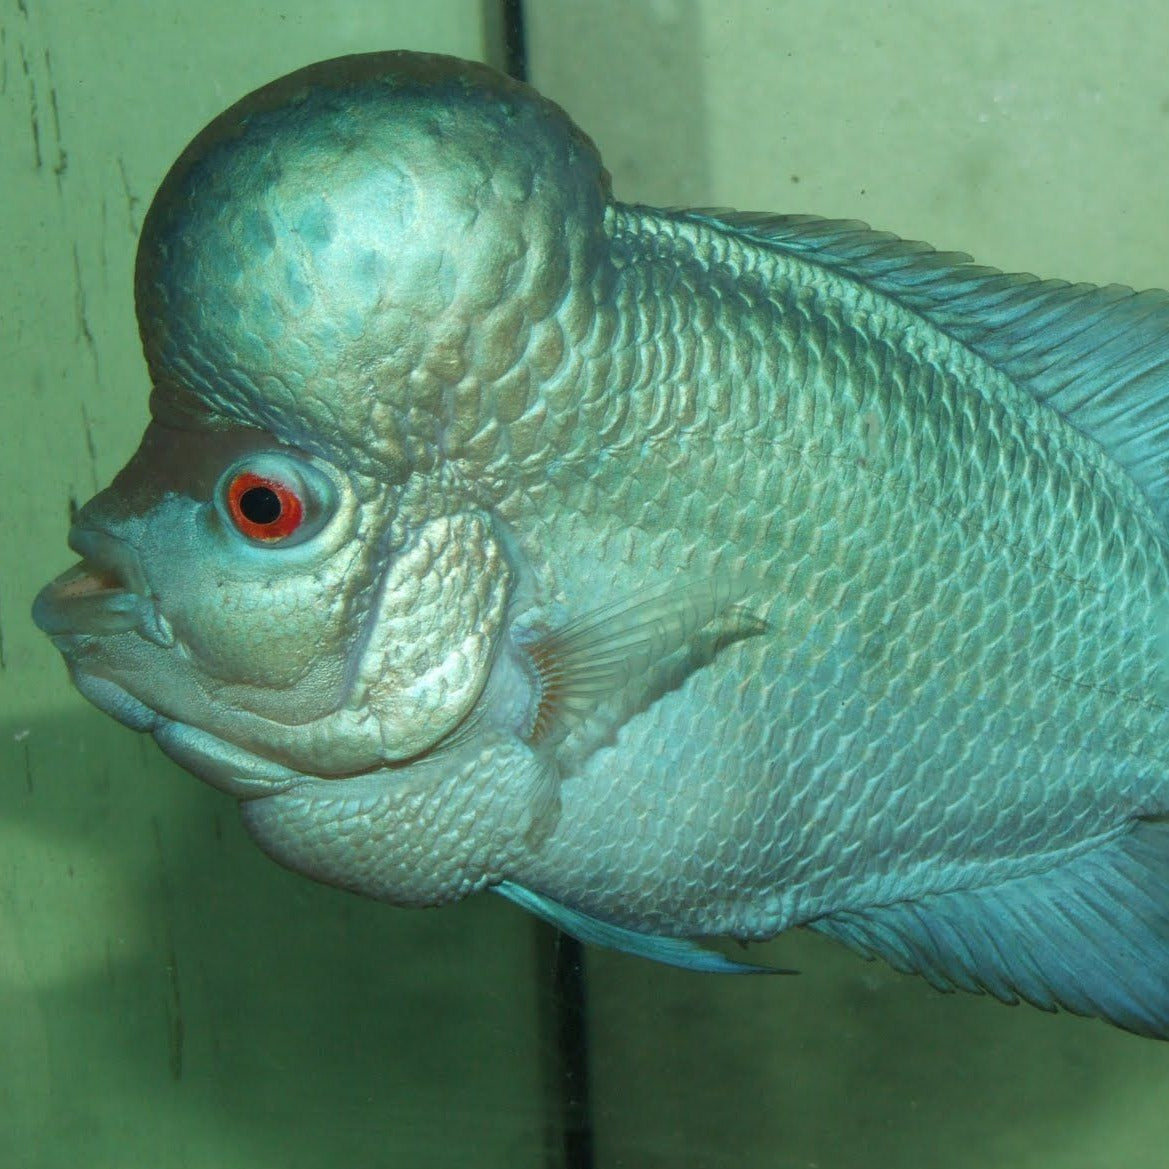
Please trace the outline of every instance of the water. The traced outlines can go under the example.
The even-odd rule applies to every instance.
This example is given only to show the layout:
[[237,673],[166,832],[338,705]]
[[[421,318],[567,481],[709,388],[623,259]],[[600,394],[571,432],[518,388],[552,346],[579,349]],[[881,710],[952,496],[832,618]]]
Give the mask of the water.
[[[85,705],[26,616],[35,588],[69,561],[62,542],[71,498],[82,501],[123,463],[141,430],[147,389],[133,321],[130,278],[136,232],[156,182],[190,135],[227,103],[262,81],[316,57],[391,45],[482,54],[480,3],[209,3],[175,8],[125,2],[104,15],[73,4],[8,0],[1,12],[5,234],[0,244],[0,635],[0,1164],[17,1167],[303,1169],[336,1166],[556,1166],[561,1087],[547,1002],[551,957],[527,917],[485,897],[440,913],[396,911],[313,885],[271,866],[244,837],[229,801],[173,767],[150,745]],[[532,78],[597,137],[622,198],[846,215],[1041,275],[1151,285],[1169,282],[1160,194],[1169,186],[1163,32],[1152,2],[1093,17],[1056,5],[891,3],[561,3],[528,3]],[[799,933],[759,953],[806,972],[798,979],[710,979],[603,953],[587,956],[597,1166],[794,1169],[902,1166],[1161,1169],[1169,1142],[1169,1049],[1088,1022],[937,993]]]

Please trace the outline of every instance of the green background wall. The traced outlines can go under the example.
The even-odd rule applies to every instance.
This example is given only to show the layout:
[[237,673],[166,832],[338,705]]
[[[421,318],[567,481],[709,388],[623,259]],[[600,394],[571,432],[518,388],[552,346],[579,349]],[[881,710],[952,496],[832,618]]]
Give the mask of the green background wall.
[[[130,277],[136,234],[153,189],[177,152],[206,120],[255,85],[315,58],[372,48],[411,47],[484,55],[481,4],[463,2],[167,3],[0,0],[0,188],[6,228],[0,239],[0,1167],[171,1167],[522,1166],[545,1164],[546,1102],[531,928],[521,914],[486,897],[438,914],[396,911],[309,884],[272,866],[244,838],[230,803],[167,763],[149,741],[118,727],[72,693],[59,659],[26,618],[35,588],[71,561],[63,542],[69,506],[104,484],[132,450],[144,419],[147,388],[133,321]],[[848,215],[1006,267],[1099,282],[1169,284],[1164,205],[1169,176],[1169,25],[1156,1],[1113,5],[1106,15],[1059,3],[802,3],[536,0],[528,5],[532,77],[599,141],[621,198]],[[612,955],[590,955],[600,1166],[871,1167],[1162,1169],[1169,1144],[1169,1050],[1082,1021],[949,996],[796,934],[766,952],[806,973],[794,980],[702,979]]]

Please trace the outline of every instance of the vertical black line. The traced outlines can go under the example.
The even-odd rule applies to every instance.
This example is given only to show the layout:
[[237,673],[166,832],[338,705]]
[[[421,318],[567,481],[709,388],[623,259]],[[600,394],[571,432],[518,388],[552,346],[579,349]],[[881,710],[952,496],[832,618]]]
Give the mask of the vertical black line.
[[586,977],[583,946],[576,939],[562,933],[557,933],[552,974],[556,1025],[561,1067],[561,1114],[564,1169],[594,1169],[594,1149],[590,1083]]
[[[559,1169],[594,1169],[594,1145],[590,1082],[586,979],[583,947],[576,939],[537,922],[534,927],[537,931],[538,983],[542,988],[550,980],[544,1012],[546,1030],[552,1033],[551,1085],[558,1108],[559,1133],[549,1152]],[[497,0],[497,6],[488,15],[489,40],[503,70],[516,80],[528,81],[527,48],[522,0]]]
[[590,1082],[586,980],[583,948],[577,940],[537,920],[533,925],[540,1035],[542,1040],[543,1080],[547,1088],[547,1132],[545,1144],[547,1169],[593,1169],[595,1162]]
[[528,78],[527,50],[522,0],[500,0],[499,6],[502,36],[503,64],[504,71],[517,80],[526,82]]

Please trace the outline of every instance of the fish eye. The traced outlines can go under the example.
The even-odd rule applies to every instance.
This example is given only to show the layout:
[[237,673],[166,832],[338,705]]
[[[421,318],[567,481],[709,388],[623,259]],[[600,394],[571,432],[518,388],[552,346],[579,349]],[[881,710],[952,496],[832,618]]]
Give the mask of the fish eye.
[[335,492],[327,477],[305,460],[281,453],[270,452],[250,457],[235,464],[224,473],[216,490],[216,505],[233,529],[251,541],[267,545],[284,545],[302,542],[318,532],[335,508]]
[[228,510],[235,525],[245,536],[264,541],[283,540],[295,532],[303,522],[304,504],[297,494],[286,485],[274,479],[264,478],[251,471],[244,471],[237,474],[229,484],[227,494]]

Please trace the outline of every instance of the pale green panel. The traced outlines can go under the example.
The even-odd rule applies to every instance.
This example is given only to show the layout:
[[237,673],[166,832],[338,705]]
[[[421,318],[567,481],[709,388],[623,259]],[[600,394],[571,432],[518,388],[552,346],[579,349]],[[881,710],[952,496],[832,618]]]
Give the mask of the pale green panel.
[[710,137],[711,201],[743,207],[861,218],[889,231],[971,253],[982,263],[1072,280],[1154,286],[1169,284],[1164,192],[1169,188],[1169,17],[1159,0],[1136,0],[1110,5],[1000,0],[903,0],[887,4],[743,0],[733,5],[703,3],[703,99]]
[[275,868],[244,837],[231,802],[167,763],[149,740],[117,726],[74,694],[59,658],[27,618],[35,590],[73,559],[64,544],[70,497],[81,503],[130,455],[145,422],[148,387],[134,322],[130,282],[136,235],[153,189],[181,147],[215,113],[256,85],[311,60],[353,51],[406,46],[481,56],[482,24],[479,0],[316,3],[202,2],[193,4],[0,0],[0,169],[5,228],[0,240],[0,1053],[0,1167],[303,1169],[340,1165],[521,1167],[542,1164],[545,1116],[532,975],[531,927],[524,916],[487,898],[440,914],[398,911],[314,885]]
[[[859,218],[900,234],[971,252],[986,263],[1063,278],[1162,286],[1169,284],[1169,232],[1162,208],[1169,183],[1169,18],[1157,2],[1102,6],[1007,2],[878,4],[692,0],[586,4],[552,0],[530,6],[531,73],[538,86],[562,103],[601,148],[619,198],[669,205],[696,204]],[[733,978],[690,975],[590,950],[590,1011],[599,1163],[648,1169],[764,1167],[1010,1169],[1163,1169],[1169,1144],[1169,1045],[1139,1040],[1095,1023],[960,995],[948,996],[799,930],[748,955],[804,972],[797,978]]]
[[708,157],[710,143],[703,92],[707,63],[703,58],[701,14],[697,0],[661,0],[632,4],[611,0],[577,3],[572,0],[545,0],[526,6],[530,79],[542,93],[561,104],[595,141],[612,176],[615,196],[624,201],[668,205],[709,203],[710,179]]

